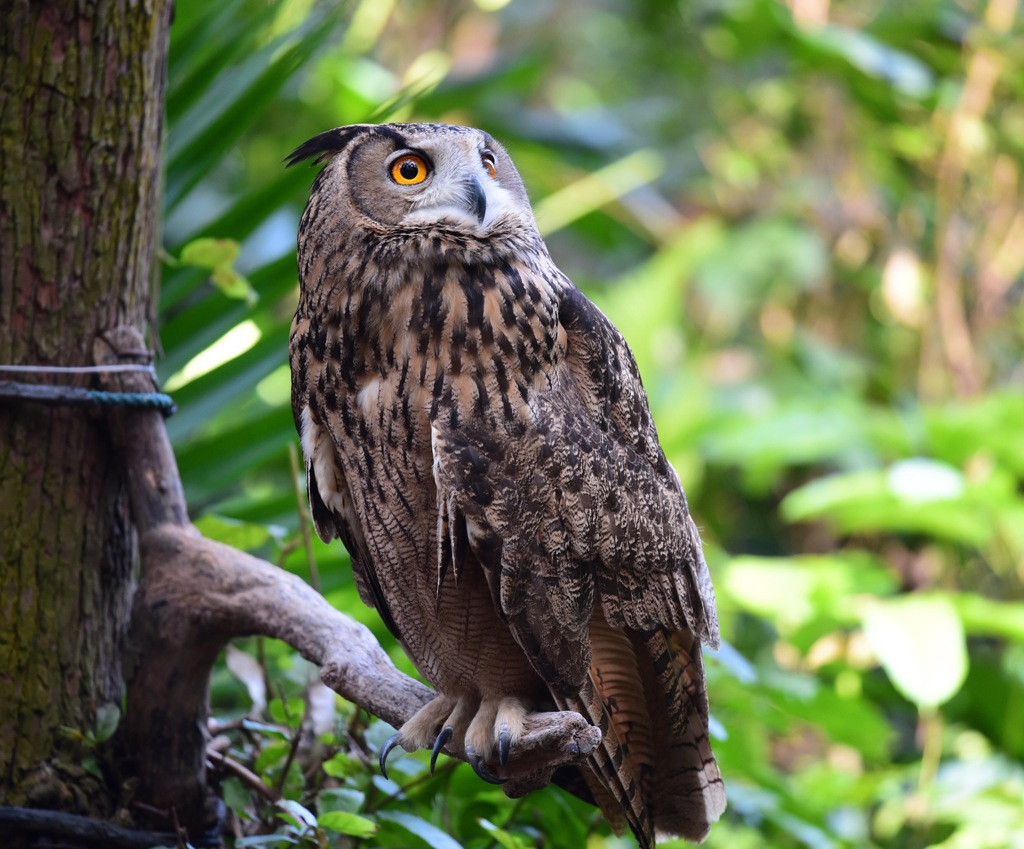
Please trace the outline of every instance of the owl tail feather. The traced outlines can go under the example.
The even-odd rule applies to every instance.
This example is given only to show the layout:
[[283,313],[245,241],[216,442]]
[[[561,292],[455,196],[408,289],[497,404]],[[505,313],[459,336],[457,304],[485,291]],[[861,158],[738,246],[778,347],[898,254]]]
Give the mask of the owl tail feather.
[[654,745],[659,754],[649,796],[657,831],[680,836],[699,843],[707,836],[711,823],[718,820],[726,806],[725,788],[710,745],[708,725],[708,703],[700,643],[690,631],[655,630],[631,635],[640,655],[647,654],[651,665],[641,664],[647,683],[655,738]]
[[627,634],[608,625],[598,608],[592,620],[590,629],[591,655],[590,675],[577,694],[565,698],[561,708],[578,712],[601,730],[603,737],[602,744],[593,754],[583,775],[597,804],[616,831],[622,831],[627,824],[635,835],[641,849],[654,847],[654,829],[647,791],[653,758],[647,713],[634,649]]
[[655,844],[655,832],[701,842],[726,806],[725,791],[709,742],[707,696],[699,641],[691,632],[656,629],[652,631],[621,630],[608,624],[598,608],[590,625],[591,672],[576,695],[556,698],[561,709],[577,711],[602,731],[604,741],[581,772],[597,804],[617,832],[629,825],[642,849],[651,849]]

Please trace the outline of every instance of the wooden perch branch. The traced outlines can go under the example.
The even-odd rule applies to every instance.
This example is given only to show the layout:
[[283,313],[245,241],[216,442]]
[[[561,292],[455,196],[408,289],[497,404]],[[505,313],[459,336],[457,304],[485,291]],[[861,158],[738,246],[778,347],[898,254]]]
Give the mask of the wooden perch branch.
[[[206,793],[206,755],[209,675],[219,651],[233,637],[259,634],[280,639],[321,667],[321,680],[341,695],[397,728],[433,696],[431,689],[398,671],[367,628],[331,607],[322,596],[297,577],[265,561],[201,536],[189,521],[179,474],[161,414],[156,412],[113,409],[108,413],[114,441],[127,479],[134,521],[139,534],[141,567],[139,587],[134,600],[130,654],[127,665],[128,692],[122,744],[134,763],[140,780],[139,797],[157,808],[176,811],[178,820],[193,833],[205,829],[213,818]],[[506,792],[515,797],[547,784],[557,766],[581,762],[601,741],[600,731],[574,712],[533,714],[510,762]],[[99,364],[124,363],[144,348],[141,336],[133,328],[118,328],[96,342],[93,353]],[[106,388],[130,392],[150,392],[155,388],[146,373],[124,372],[105,376]]]

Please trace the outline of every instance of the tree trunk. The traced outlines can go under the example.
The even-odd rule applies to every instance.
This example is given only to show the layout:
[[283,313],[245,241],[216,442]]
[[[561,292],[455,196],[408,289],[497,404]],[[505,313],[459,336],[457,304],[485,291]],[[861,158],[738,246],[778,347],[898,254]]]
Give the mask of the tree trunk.
[[[171,0],[0,0],[0,359],[0,364],[92,365],[94,337],[117,325],[144,326],[156,245],[161,134]],[[137,554],[124,488],[104,420],[78,407],[44,407],[0,402],[0,694],[0,800],[7,804],[39,806],[104,815],[112,800],[99,781],[80,767],[86,751],[76,733],[92,731],[99,707],[121,704],[124,686],[120,659],[129,618]],[[58,378],[3,374],[4,378],[92,385],[91,377]]]

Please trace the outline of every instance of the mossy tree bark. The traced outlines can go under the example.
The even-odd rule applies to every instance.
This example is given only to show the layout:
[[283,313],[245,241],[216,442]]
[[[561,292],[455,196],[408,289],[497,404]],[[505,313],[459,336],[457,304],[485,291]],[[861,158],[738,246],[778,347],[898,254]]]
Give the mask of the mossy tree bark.
[[[156,244],[161,134],[171,0],[0,0],[0,261],[0,364],[92,365],[94,337],[118,325],[145,325]],[[129,618],[137,554],[124,487],[104,420],[80,409],[0,404],[0,693],[0,798],[7,804],[40,806],[103,815],[110,796],[81,766],[82,750],[61,728],[91,730],[101,705],[120,704],[124,686],[120,659]],[[85,376],[72,382],[89,386]]]

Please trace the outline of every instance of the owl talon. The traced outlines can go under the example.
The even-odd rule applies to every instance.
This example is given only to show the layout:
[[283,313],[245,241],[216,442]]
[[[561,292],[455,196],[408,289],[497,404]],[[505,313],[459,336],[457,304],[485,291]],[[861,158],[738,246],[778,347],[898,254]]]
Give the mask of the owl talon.
[[444,746],[453,735],[454,729],[450,726],[446,726],[440,732],[435,740],[432,750],[430,762],[430,774],[434,775],[436,761],[440,753]]
[[381,773],[385,779],[388,779],[386,767],[386,761],[389,754],[398,744],[400,737],[400,732],[397,732],[389,737],[380,751],[379,758],[379,764]]
[[468,749],[466,753],[467,760],[479,778],[490,784],[497,785],[504,785],[509,779],[498,778],[487,772],[483,766],[482,757]]
[[508,766],[509,757],[511,742],[511,733],[507,727],[503,727],[499,734],[498,746],[499,756],[499,763],[503,768]]

